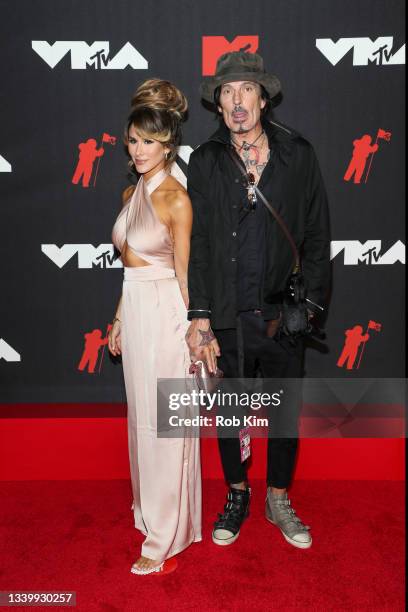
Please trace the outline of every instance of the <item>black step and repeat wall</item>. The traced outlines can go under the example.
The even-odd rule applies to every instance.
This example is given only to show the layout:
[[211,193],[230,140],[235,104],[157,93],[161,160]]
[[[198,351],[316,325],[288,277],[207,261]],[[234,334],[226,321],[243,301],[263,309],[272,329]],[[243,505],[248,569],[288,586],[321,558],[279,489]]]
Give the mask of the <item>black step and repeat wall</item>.
[[331,203],[333,286],[325,346],[307,350],[306,374],[315,377],[398,377],[404,375],[404,196],[403,101],[405,61],[404,6],[403,0],[157,0],[145,3],[139,0],[20,0],[16,3],[1,1],[0,70],[1,83],[0,148],[1,239],[0,402],[124,402],[121,365],[110,360],[105,337],[121,291],[122,269],[113,256],[110,231],[121,204],[121,192],[128,184],[122,134],[131,96],[138,83],[151,76],[172,80],[187,94],[190,110],[178,163],[185,173],[190,152],[216,130],[214,118],[199,102],[198,87],[204,75],[213,74],[217,58],[226,51],[244,47],[263,56],[267,69],[281,78],[284,99],[275,112],[275,119],[294,128],[315,145]]

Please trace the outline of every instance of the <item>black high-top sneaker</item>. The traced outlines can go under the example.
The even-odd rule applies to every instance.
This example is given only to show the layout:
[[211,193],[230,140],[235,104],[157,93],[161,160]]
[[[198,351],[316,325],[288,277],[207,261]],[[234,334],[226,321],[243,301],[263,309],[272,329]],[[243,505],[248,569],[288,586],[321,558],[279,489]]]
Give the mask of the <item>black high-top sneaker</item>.
[[231,544],[238,538],[243,521],[249,516],[249,506],[251,490],[248,486],[245,491],[230,487],[227,496],[227,500],[225,505],[223,514],[218,514],[218,519],[214,524],[214,528],[212,534],[212,541],[218,545],[227,545]]

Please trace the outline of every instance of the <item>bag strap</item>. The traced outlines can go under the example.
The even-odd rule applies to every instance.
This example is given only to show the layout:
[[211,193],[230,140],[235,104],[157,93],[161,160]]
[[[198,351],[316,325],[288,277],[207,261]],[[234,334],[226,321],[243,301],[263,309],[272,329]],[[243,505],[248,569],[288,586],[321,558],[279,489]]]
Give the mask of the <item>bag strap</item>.
[[[265,205],[279,224],[282,230],[290,244],[293,254],[295,263],[294,270],[295,273],[301,271],[300,256],[297,248],[292,236],[289,231],[284,221],[277,211],[273,207],[266,198],[257,186],[255,186],[255,191]],[[249,185],[248,175],[238,154],[232,145],[227,147],[227,150],[229,155],[244,177]]]

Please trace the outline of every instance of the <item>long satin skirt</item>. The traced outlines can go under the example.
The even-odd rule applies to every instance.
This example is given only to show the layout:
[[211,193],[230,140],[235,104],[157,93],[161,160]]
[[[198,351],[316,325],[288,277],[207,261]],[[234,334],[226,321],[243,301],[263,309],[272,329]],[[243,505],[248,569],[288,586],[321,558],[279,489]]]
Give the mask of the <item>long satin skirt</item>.
[[141,554],[159,562],[178,553],[194,542],[201,540],[201,477],[199,447],[199,438],[157,438],[157,378],[192,379],[188,372],[190,360],[185,334],[189,326],[186,309],[174,270],[155,266],[124,268],[124,276],[121,311],[122,323],[121,337],[123,366],[128,408],[128,438],[135,526],[146,536]]

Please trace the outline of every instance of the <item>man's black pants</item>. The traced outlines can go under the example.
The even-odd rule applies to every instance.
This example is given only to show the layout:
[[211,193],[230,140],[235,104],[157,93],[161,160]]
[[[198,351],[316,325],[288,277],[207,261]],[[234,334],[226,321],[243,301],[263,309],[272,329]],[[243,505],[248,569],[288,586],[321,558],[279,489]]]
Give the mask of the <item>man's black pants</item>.
[[[264,378],[301,378],[303,374],[303,365],[304,345],[301,339],[294,348],[286,338],[280,341],[266,337],[266,325],[261,313],[250,311],[239,314],[238,329],[215,330],[215,334],[222,354],[218,359],[218,365],[226,378],[237,378],[243,375],[246,379],[255,377],[258,366]],[[274,421],[270,419],[270,431],[267,450],[267,485],[279,488],[285,488],[289,486],[292,477],[296,456],[298,442],[297,433],[297,424],[301,403],[300,394],[295,394],[293,400],[286,407],[289,411],[285,416],[285,430],[293,432],[289,438],[273,437]],[[236,484],[247,480],[246,462],[241,463],[240,444],[238,436],[231,438],[218,438],[219,447],[225,478],[229,484]],[[240,366],[239,349],[243,354],[243,370]]]

